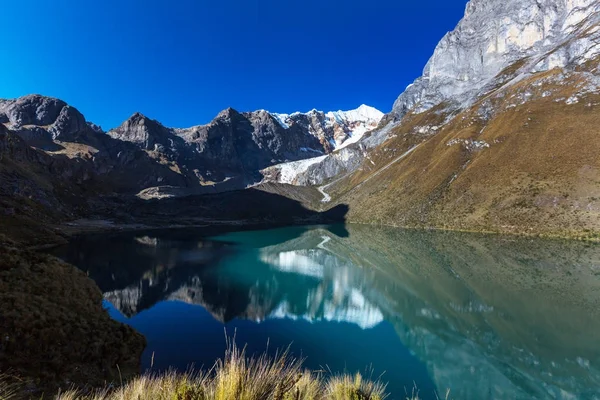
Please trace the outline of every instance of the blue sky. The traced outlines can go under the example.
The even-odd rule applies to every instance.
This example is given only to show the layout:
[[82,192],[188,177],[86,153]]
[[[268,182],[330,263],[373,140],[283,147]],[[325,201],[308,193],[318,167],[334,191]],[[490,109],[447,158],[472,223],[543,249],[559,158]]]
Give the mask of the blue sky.
[[35,93],[61,98],[79,109],[88,120],[109,128],[116,126],[134,112],[139,111],[170,126],[183,127],[209,122],[220,110],[230,106],[240,111],[263,109],[283,113],[297,111],[351,109],[365,102],[387,113],[395,99],[421,72],[439,39],[456,25],[463,14],[466,0],[430,0],[414,1],[392,0],[209,0],[52,0],[3,1],[0,35],[3,39],[0,67],[0,98],[10,98]]

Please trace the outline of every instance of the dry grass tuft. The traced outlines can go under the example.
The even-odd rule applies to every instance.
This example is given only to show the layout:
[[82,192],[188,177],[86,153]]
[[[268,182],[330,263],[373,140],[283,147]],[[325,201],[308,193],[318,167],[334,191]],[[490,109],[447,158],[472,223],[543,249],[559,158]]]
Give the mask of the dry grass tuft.
[[[136,378],[116,388],[108,388],[89,393],[73,390],[59,393],[51,398],[59,400],[235,400],[381,400],[386,398],[385,385],[364,379],[360,374],[353,376],[337,376],[326,379],[322,375],[301,369],[303,360],[291,357],[287,350],[276,355],[272,358],[264,354],[258,357],[248,357],[244,349],[240,349],[230,342],[224,359],[218,361],[212,369],[206,372],[198,372],[178,373],[173,371],[161,374],[147,375]],[[15,386],[9,385],[7,380],[0,376],[0,400],[16,400],[27,397]]]
[[326,386],[326,398],[333,400],[345,400],[349,399],[356,400],[382,400],[386,398],[385,389],[385,385],[381,383],[364,380],[364,379],[359,372],[353,377],[346,375],[340,376],[330,379]]
[[14,382],[14,379],[10,376],[4,374],[0,374],[0,400],[10,400],[15,399],[20,390],[20,386]]

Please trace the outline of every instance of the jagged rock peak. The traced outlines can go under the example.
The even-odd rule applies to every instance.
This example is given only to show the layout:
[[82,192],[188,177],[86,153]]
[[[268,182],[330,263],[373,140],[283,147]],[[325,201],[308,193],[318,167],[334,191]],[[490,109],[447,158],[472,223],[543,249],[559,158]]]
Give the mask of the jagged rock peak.
[[135,112],[135,113],[131,115],[128,119],[124,121],[122,125],[126,124],[131,125],[138,125],[142,124],[149,125],[147,124],[154,125],[164,126],[163,124],[156,120],[148,117],[140,112]]
[[139,121],[140,120],[146,119],[146,116],[140,112],[135,112],[135,113],[131,115],[128,119],[129,120]]
[[131,116],[118,127],[109,131],[108,135],[115,139],[136,143],[146,150],[154,150],[156,144],[161,144],[165,142],[168,137],[172,135],[172,130],[164,126],[158,121],[147,117],[140,112],[136,112]]
[[410,110],[421,112],[447,100],[467,106],[499,73],[519,60],[528,60],[525,66],[526,72],[533,72],[582,63],[600,54],[600,47],[597,27],[599,20],[600,3],[596,0],[472,0],[467,5],[464,17],[453,31],[446,34],[437,46],[421,77],[408,87],[394,104],[393,113],[400,117]]
[[89,129],[88,124],[84,117],[79,111],[62,100],[37,94],[33,94],[14,99],[0,100],[0,123],[4,123],[12,130],[17,131],[22,138],[32,145],[37,144],[30,141],[34,137],[47,136],[45,140],[72,140]]
[[5,100],[0,100],[0,112],[4,117],[3,119],[13,127],[18,128],[24,125],[34,125],[45,126],[53,124],[60,114],[62,110],[67,104],[63,101],[58,99],[37,94],[31,94],[20,98]]
[[241,113],[231,107],[229,107],[219,112],[215,118],[216,119],[230,118],[239,116]]

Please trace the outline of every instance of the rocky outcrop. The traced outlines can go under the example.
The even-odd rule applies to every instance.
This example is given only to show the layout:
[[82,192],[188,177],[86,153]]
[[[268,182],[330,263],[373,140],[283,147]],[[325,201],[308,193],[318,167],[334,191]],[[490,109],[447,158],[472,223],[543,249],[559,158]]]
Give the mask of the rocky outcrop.
[[28,125],[49,126],[55,123],[62,111],[68,105],[64,102],[54,98],[46,97],[39,95],[29,95],[13,100],[0,100],[0,120],[4,123],[8,123],[11,128],[17,128]]
[[135,113],[120,126],[108,132],[108,135],[115,139],[133,143],[145,150],[154,150],[158,151],[175,146],[170,142],[176,138],[171,131],[163,126],[159,122],[146,117],[140,113]]
[[[498,85],[527,73],[545,71],[555,68],[575,67],[588,61],[600,54],[599,34],[597,26],[599,19],[600,4],[594,0],[554,0],[550,1],[518,0],[499,1],[495,0],[472,0],[467,5],[465,15],[456,28],[441,40],[424,70],[423,75],[407,88],[394,104],[392,114],[388,118],[399,120],[409,111],[420,113],[444,102],[451,108],[464,108],[472,104],[477,98]],[[506,76],[498,76],[504,71]],[[511,71],[504,70],[512,66]],[[518,60],[521,64],[515,65]]]
[[74,108],[57,99],[38,95],[31,95],[13,100],[0,100],[0,121],[24,139],[28,144],[43,149],[54,150],[59,147],[53,141],[76,141],[90,129],[87,124],[83,115]]

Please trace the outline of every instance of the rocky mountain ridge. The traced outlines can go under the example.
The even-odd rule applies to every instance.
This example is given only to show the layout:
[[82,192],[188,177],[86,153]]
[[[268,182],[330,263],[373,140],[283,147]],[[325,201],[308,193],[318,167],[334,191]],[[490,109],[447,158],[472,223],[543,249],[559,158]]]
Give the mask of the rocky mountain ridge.
[[[365,132],[376,127],[384,113],[364,105],[353,111],[329,113],[313,110],[307,113],[273,114],[263,110],[241,113],[231,108],[222,111],[211,123],[182,129],[166,127],[159,122],[136,112],[120,126],[105,133],[97,125],[87,122],[81,113],[61,100],[37,95],[31,95],[17,99],[0,101],[0,122],[31,146],[44,151],[51,155],[64,154],[70,158],[86,160],[94,176],[118,175],[122,183],[115,190],[136,193],[145,189],[161,186],[190,189],[194,194],[244,188],[261,180],[260,170],[275,164],[305,159],[315,155],[327,154],[339,147],[360,139]],[[122,179],[129,174],[137,175],[133,170],[140,169],[139,160],[143,160],[146,179]],[[116,180],[109,176],[104,182]]]

